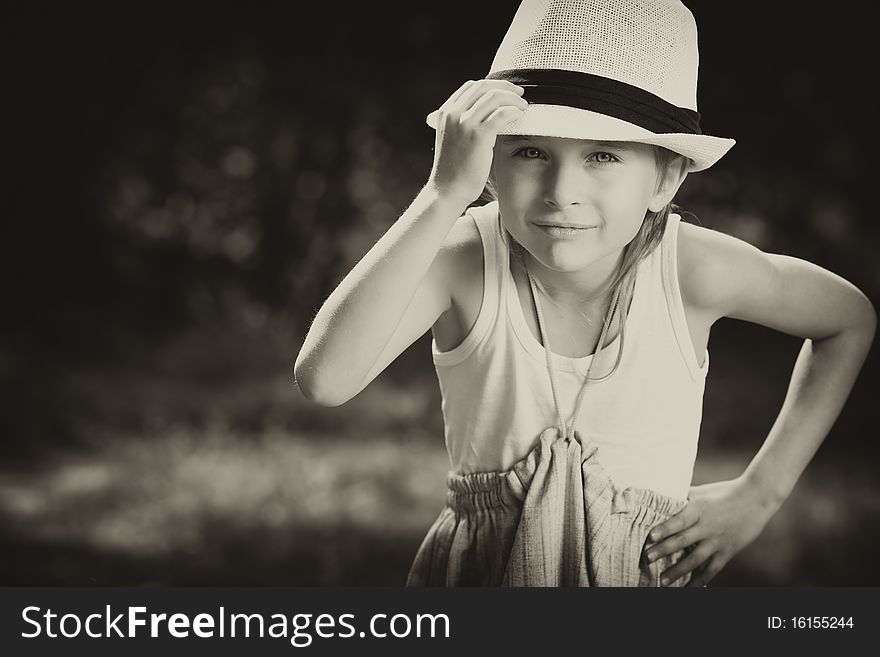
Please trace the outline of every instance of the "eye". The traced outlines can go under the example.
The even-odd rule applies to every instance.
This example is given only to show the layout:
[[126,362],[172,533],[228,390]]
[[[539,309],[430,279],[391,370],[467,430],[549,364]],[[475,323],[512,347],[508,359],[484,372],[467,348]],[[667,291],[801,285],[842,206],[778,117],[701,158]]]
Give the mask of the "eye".
[[616,162],[620,162],[620,159],[615,155],[611,153],[607,152],[597,152],[592,154],[596,163],[604,165],[611,164]]
[[522,157],[525,159],[537,159],[541,156],[541,151],[533,147],[525,146],[515,151],[514,155],[517,156]]

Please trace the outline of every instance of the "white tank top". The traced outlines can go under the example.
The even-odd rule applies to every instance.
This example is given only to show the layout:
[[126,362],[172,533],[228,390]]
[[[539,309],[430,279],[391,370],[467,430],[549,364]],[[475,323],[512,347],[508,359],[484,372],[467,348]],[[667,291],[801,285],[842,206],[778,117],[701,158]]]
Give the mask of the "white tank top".
[[[661,245],[639,263],[619,368],[610,377],[587,384],[575,429],[600,449],[596,456],[617,485],[647,488],[685,500],[691,483],[701,421],[704,386],[709,364],[708,349],[700,367],[687,326],[677,276],[676,245],[680,215],[670,213]],[[464,340],[455,348],[441,353],[432,338],[432,355],[441,391],[446,445],[452,469],[462,474],[508,470],[534,447],[543,429],[559,424],[544,348],[529,329],[510,269],[508,249],[502,238],[503,228],[496,202],[466,211],[474,219],[482,240],[484,264],[484,295],[476,322]],[[551,352],[563,421],[570,422],[592,356],[572,358]],[[620,331],[616,338],[602,350],[590,379],[607,375],[616,360]]]

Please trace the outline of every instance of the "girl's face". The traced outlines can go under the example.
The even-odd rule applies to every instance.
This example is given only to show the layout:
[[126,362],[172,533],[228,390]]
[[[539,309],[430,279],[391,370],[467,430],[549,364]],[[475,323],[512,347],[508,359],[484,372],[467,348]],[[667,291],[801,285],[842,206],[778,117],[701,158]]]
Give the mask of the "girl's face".
[[[574,272],[607,258],[608,262],[615,263],[623,248],[636,236],[648,209],[660,210],[668,200],[658,192],[658,174],[653,147],[645,144],[626,142],[603,142],[555,137],[498,135],[494,151],[492,176],[503,221],[510,234],[543,265],[558,272]],[[553,230],[541,226],[555,224],[573,225],[580,228],[573,230]]]

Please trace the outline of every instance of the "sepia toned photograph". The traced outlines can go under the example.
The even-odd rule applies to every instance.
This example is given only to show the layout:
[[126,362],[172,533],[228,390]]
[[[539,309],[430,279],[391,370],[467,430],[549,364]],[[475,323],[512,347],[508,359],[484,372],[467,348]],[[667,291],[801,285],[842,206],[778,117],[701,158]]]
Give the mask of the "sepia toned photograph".
[[880,585],[880,467],[876,310],[880,296],[880,223],[875,216],[873,41],[867,21],[839,9],[690,0],[448,0],[442,3],[151,2],[55,4],[17,1],[3,3],[9,111],[0,374],[4,400],[0,414],[0,583],[5,586],[824,587]]

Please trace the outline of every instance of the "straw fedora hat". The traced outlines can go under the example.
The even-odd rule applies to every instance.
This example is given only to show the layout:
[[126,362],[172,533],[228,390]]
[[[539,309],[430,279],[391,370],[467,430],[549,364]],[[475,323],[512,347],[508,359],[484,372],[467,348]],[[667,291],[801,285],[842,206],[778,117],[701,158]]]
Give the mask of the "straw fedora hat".
[[[698,70],[697,28],[691,12],[678,0],[523,0],[496,54],[486,79],[506,79],[526,89],[522,97],[530,104],[521,117],[502,128],[498,134],[549,136],[612,141],[633,141],[661,146],[691,159],[689,171],[705,170],[721,158],[736,142],[732,139],[701,134],[696,98]],[[439,109],[426,116],[428,125],[436,130]]]

